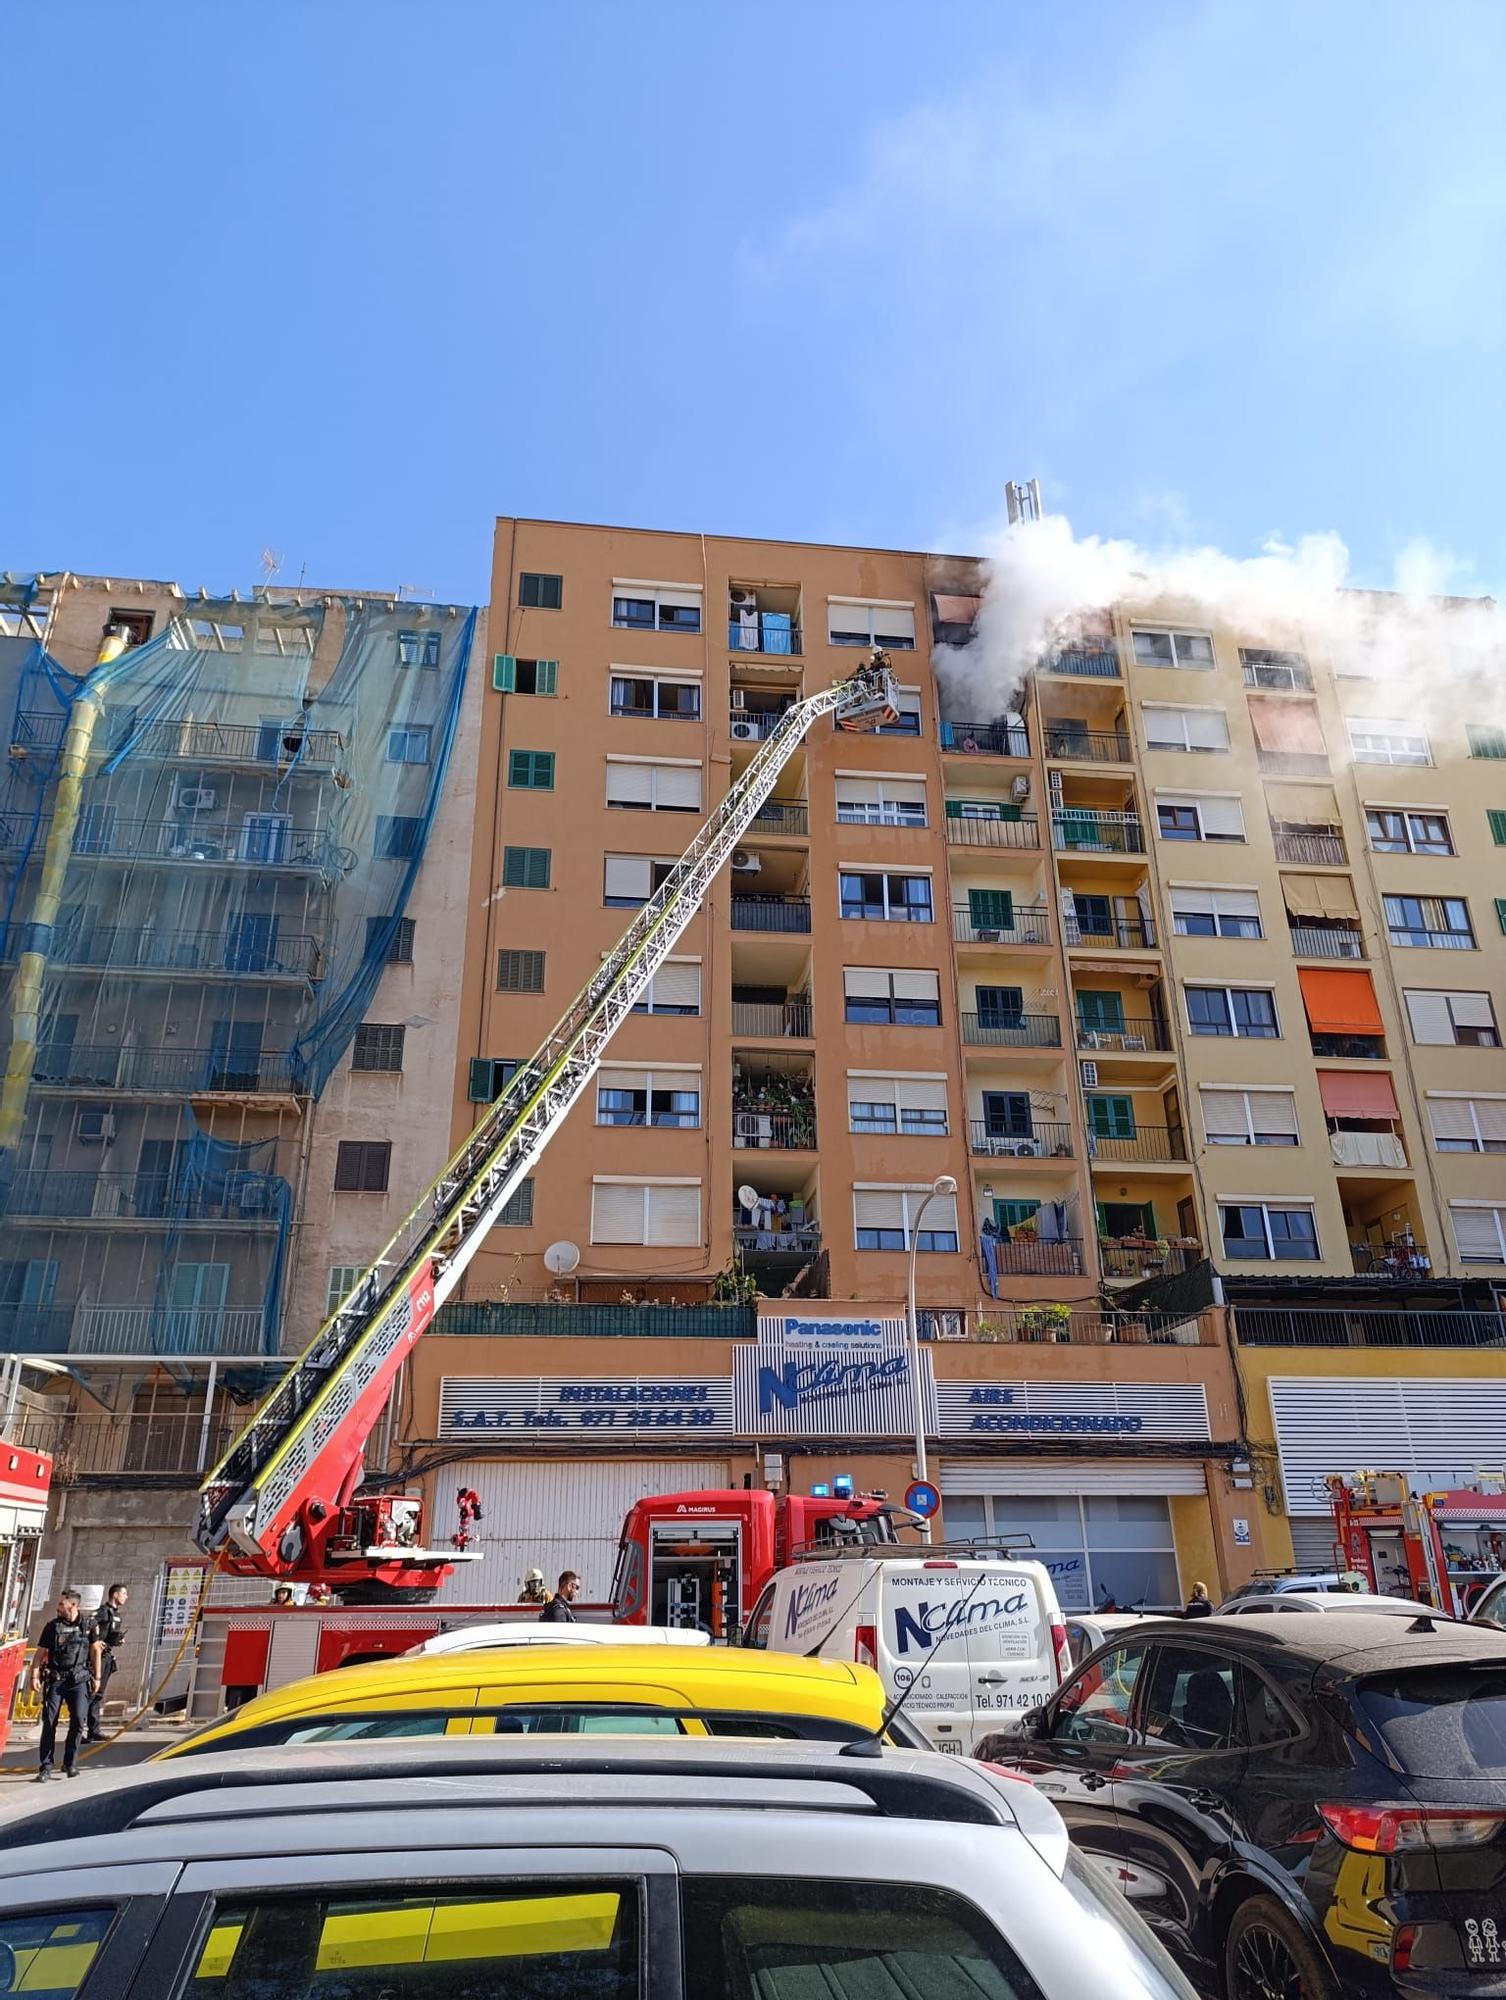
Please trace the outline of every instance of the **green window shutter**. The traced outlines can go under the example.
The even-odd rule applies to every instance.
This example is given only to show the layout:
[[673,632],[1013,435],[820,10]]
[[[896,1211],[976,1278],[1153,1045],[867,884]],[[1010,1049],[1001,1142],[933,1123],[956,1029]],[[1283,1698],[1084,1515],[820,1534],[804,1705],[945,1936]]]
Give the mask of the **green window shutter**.
[[1094,1137],[1105,1139],[1134,1139],[1136,1132],[1132,1099],[1122,1096],[1093,1096],[1086,1099],[1090,1129]]
[[1040,1205],[1039,1200],[1009,1200],[995,1199],[995,1225],[1003,1232],[1016,1225],[1032,1219],[1038,1212]]
[[1492,809],[1486,813],[1493,841],[1497,845],[1506,846],[1506,810]]
[[946,799],[945,804],[945,817],[951,819],[962,818],[963,801],[954,799]]
[[504,861],[503,878],[504,886],[538,889],[548,889],[550,881],[552,850],[539,848],[504,847]]
[[1495,903],[1495,908],[1501,931],[1506,934],[1506,898],[1496,898]]
[[495,1065],[490,1058],[471,1058],[469,1062],[468,1100],[477,1103],[492,1103],[497,1094],[494,1078]]
[[1467,724],[1467,737],[1471,756],[1475,758],[1506,759],[1506,732],[1494,727]]
[[513,692],[515,688],[516,674],[516,656],[496,654],[493,661],[493,687],[496,691]]
[[527,1226],[532,1223],[534,1210],[534,1179],[530,1177],[521,1182],[498,1215],[496,1226]]
[[1124,1020],[1122,996],[1114,992],[1081,988],[1077,994],[1080,1024],[1085,1031],[1119,1033],[1123,1031]]
[[542,696],[554,696],[557,691],[558,662],[554,660],[538,660],[535,664],[535,672],[536,676],[535,689],[536,694]]
[[1018,822],[1022,820],[1024,810],[1019,805],[1005,802],[1000,804],[997,815],[1000,821]]
[[510,752],[508,782],[511,788],[554,789],[555,753],[521,750],[514,750]]
[[1013,892],[973,888],[968,891],[970,922],[976,929],[1013,930]]

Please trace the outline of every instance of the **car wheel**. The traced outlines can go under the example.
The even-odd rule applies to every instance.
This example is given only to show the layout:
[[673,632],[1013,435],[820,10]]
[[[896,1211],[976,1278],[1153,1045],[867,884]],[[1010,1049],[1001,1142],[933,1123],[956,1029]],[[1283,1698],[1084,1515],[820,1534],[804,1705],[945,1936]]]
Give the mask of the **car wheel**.
[[1231,1923],[1225,1946],[1225,1977],[1228,2000],[1337,2000],[1338,1991],[1317,1953],[1299,1925],[1273,1897],[1255,1896],[1240,1905]]

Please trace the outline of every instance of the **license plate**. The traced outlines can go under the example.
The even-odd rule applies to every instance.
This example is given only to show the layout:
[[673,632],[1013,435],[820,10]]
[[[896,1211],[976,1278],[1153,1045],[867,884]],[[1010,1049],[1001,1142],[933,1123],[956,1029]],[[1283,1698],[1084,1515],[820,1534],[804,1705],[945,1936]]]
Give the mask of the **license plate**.
[[938,1741],[935,1746],[942,1753],[958,1755],[963,1755],[961,1740],[953,1738],[946,1738]]

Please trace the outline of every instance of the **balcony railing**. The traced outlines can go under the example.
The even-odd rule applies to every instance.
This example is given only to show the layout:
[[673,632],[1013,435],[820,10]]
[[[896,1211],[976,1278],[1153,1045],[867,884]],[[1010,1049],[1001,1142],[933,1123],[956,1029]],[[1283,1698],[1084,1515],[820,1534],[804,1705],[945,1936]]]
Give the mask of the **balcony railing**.
[[749,829],[750,834],[809,836],[809,812],[807,803],[770,800],[759,809]]
[[771,933],[809,933],[811,929],[810,898],[802,895],[752,894],[734,891],[732,898],[732,929],[741,931]]
[[112,972],[143,971],[239,976],[252,975],[312,978],[318,975],[321,954],[319,940],[312,935],[273,933],[265,936],[224,930],[162,930],[143,925],[125,926],[97,925],[80,932],[55,931],[50,955],[53,963],[82,968],[105,968]]
[[741,1105],[734,1101],[733,1114],[733,1143],[735,1148],[753,1150],[806,1150],[816,1147],[816,1125],[813,1111],[786,1111],[762,1109]]
[[248,1052],[205,1049],[164,1049],[45,1042],[38,1048],[34,1076],[37,1085],[172,1094],[290,1094],[294,1088],[291,1054],[284,1052]]
[[1129,814],[1091,809],[1065,808],[1052,814],[1052,846],[1059,851],[1098,853],[1143,854],[1145,850],[1143,826],[1138,817]]
[[1506,1316],[1487,1311],[1404,1311],[1389,1309],[1272,1308],[1236,1306],[1232,1316],[1237,1339],[1241,1345],[1367,1347],[1506,1347]]
[[1273,823],[1272,832],[1277,860],[1315,866],[1347,866],[1347,850],[1341,829],[1337,828],[1316,832],[1294,830]]
[[137,1220],[186,1221],[259,1221],[274,1216],[285,1184],[272,1175],[236,1171],[206,1187],[166,1174],[97,1174],[86,1171],[21,1169],[0,1192],[0,1212],[10,1216],[65,1220],[93,1219],[105,1222]]
[[964,1042],[975,1046],[1048,1048],[1061,1046],[1061,1024],[1058,1016],[1043,1014],[998,1015],[964,1012],[961,1017]]
[[206,1426],[202,1412],[173,1413],[162,1411],[59,1417],[29,1410],[22,1425],[24,1444],[54,1454],[54,1486],[68,1486],[80,1479],[110,1476],[177,1475],[187,1479],[197,1478],[218,1461],[236,1437],[244,1419],[214,1412]]
[[1023,1158],[1064,1158],[1072,1155],[1072,1127],[1064,1122],[1034,1123],[1030,1134],[1010,1134],[994,1129],[987,1120],[971,1120],[969,1124],[970,1148],[972,1152],[994,1159]]
[[1326,1059],[1381,1061],[1387,1059],[1384,1037],[1334,1033],[1321,1033],[1310,1031],[1310,1043],[1313,1054]]
[[1169,1030],[1164,1023],[1150,1017],[1126,1017],[1119,1025],[1112,1027],[1088,1026],[1079,1021],[1076,1030],[1076,1043],[1080,1049],[1111,1053],[1142,1053],[1150,1051],[1168,1051],[1171,1046]]
[[1129,737],[1119,732],[1104,732],[1081,729],[1064,723],[1054,723],[1048,720],[1046,724],[1046,754],[1049,759],[1060,761],[1127,763],[1133,759]]
[[752,1305],[702,1303],[679,1305],[664,1303],[627,1304],[526,1302],[451,1304],[441,1307],[434,1323],[434,1332],[467,1337],[649,1338],[752,1339],[757,1333],[757,1309]]
[[1257,748],[1258,767],[1264,773],[1276,776],[1326,778],[1330,775],[1331,767],[1327,753],[1306,752]]
[[1287,691],[1312,691],[1314,684],[1310,668],[1305,661],[1293,657],[1284,661],[1259,661],[1243,660],[1242,665],[1243,684],[1247,687]]
[[1328,1134],[1332,1161],[1336,1166],[1347,1168],[1376,1167],[1398,1169],[1405,1168],[1408,1163],[1400,1126],[1394,1123],[1390,1130],[1330,1130]]
[[157,1352],[193,1355],[254,1355],[267,1350],[265,1319],[261,1308],[184,1309],[95,1305],[81,1307],[75,1320],[71,1348],[81,1352],[142,1355]]
[[730,649],[742,652],[753,652],[773,656],[800,656],[803,650],[801,625],[782,614],[757,613],[747,624],[735,618],[729,619],[728,644]]
[[1001,1239],[997,1242],[999,1276],[1037,1275],[1078,1276],[1082,1272],[1081,1239],[1063,1238],[1049,1241]]
[[1101,1164],[1179,1162],[1187,1160],[1185,1133],[1182,1128],[1138,1124],[1133,1135],[1119,1136],[1089,1135],[1087,1142],[1089,1158]]
[[803,1222],[794,1227],[780,1230],[736,1225],[732,1233],[737,1250],[744,1257],[786,1256],[808,1258],[820,1252],[821,1234],[819,1223]]
[[73,845],[74,857],[133,860],[158,859],[190,863],[232,863],[266,869],[323,872],[337,867],[341,851],[327,832],[301,829],[255,817],[210,822],[115,819],[111,814],[85,813],[80,819]]
[[1040,663],[1040,670],[1045,673],[1079,678],[1116,679],[1120,677],[1120,662],[1117,649],[1112,642],[1105,641],[1064,648],[1052,655],[1045,656]]
[[732,708],[729,715],[729,730],[734,740],[762,740],[770,737],[793,703],[775,711]]
[[1202,1257],[1201,1248],[1170,1243],[1163,1252],[1156,1245],[1123,1239],[1099,1239],[1099,1249],[1104,1278],[1115,1280],[1141,1280],[1182,1274]]
[[742,1002],[734,1000],[732,1004],[732,1028],[734,1035],[792,1038],[809,1038],[812,1032],[811,1004],[808,1000],[762,1003]]
[[945,822],[946,839],[949,845],[973,847],[1016,849],[1038,849],[1040,845],[1039,823],[1035,815],[1024,815],[1018,818],[994,817],[954,812],[953,806],[963,802],[949,801]]
[[1026,723],[968,722],[943,719],[940,726],[941,749],[947,753],[997,756],[1024,759],[1030,756],[1029,732]]
[[[159,760],[183,760],[201,764],[236,763],[283,765],[294,763],[305,769],[334,767],[343,749],[343,737],[336,731],[302,729],[292,719],[286,724],[219,724],[198,720],[164,718],[134,730],[118,727],[95,736],[94,748],[117,751],[129,744],[133,753]],[[46,712],[22,712],[17,719],[17,740],[31,748],[52,748],[61,745],[66,717]]]
[[1157,937],[1154,922],[1148,919],[1113,919],[1104,929],[1090,928],[1079,916],[1064,920],[1065,942],[1069,948],[1087,948],[1095,950],[1144,950],[1157,948]]
[[1366,1279],[1390,1282],[1409,1282],[1430,1275],[1432,1268],[1431,1257],[1425,1248],[1413,1241],[1397,1238],[1374,1244],[1365,1240],[1351,1240],[1349,1245],[1354,1274]]
[[964,904],[953,906],[953,933],[957,942],[1009,945],[1050,943],[1049,912],[1046,905],[1014,907],[1010,925],[977,924],[973,919],[970,906]]
[[45,1355],[65,1352],[69,1348],[76,1308],[71,1305],[44,1306],[8,1304],[0,1307],[0,1352]]
[[1363,959],[1366,955],[1363,935],[1360,929],[1330,928],[1292,923],[1289,927],[1293,955],[1331,959]]

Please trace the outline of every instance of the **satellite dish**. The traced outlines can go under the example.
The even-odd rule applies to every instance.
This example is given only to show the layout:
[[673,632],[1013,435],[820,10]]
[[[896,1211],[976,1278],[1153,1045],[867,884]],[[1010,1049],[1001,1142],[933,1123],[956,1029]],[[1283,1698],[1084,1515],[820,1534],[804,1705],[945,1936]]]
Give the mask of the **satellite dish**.
[[757,1190],[747,1183],[738,1186],[738,1199],[741,1206],[745,1209],[751,1210],[758,1204],[760,1197]]
[[544,1253],[544,1262],[547,1270],[553,1275],[564,1276],[573,1272],[578,1267],[581,1252],[578,1246],[572,1242],[562,1240],[551,1244]]

